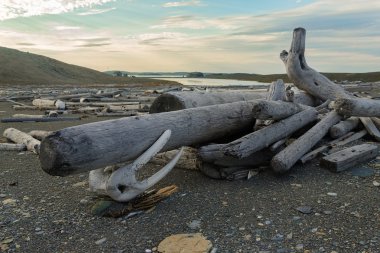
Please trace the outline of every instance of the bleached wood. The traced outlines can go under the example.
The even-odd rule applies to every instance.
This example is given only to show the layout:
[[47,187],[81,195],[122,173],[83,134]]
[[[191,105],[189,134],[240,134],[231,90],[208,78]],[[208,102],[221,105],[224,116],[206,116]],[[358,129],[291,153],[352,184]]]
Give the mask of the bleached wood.
[[374,137],[377,141],[380,141],[380,132],[375,125],[371,119],[372,118],[366,117],[360,117],[360,120],[369,134]]
[[28,132],[29,135],[36,139],[40,140],[40,141],[47,137],[49,135],[53,133],[52,131],[35,130],[31,130],[33,131]]
[[273,157],[271,164],[274,171],[279,173],[283,173],[289,170],[295,163],[324,137],[327,133],[330,127],[335,124],[341,120],[341,116],[334,111],[332,111],[325,117],[313,127],[309,130],[303,135],[293,142],[283,150]]
[[257,100],[257,102],[252,111],[253,116],[257,119],[270,120],[278,120],[286,118],[310,107],[302,105],[289,102],[277,101],[276,101]]
[[346,91],[340,86],[332,82],[326,77],[308,66],[304,55],[305,51],[305,46],[306,30],[303,28],[296,28],[293,32],[293,37],[289,53],[285,50],[279,55],[285,65],[287,74],[290,79],[298,88],[307,92],[313,96],[321,99],[324,101],[329,99],[334,100],[337,98],[346,98],[350,97]]
[[364,144],[360,145],[357,145],[326,156],[321,159],[320,165],[329,169],[335,172],[343,171],[362,163],[367,162],[375,158],[378,154],[378,146],[371,144]]
[[164,112],[187,109],[192,108],[212,105],[229,103],[241,101],[246,101],[258,99],[262,99],[266,97],[266,93],[262,92],[238,92],[234,91],[212,92],[187,91],[185,92],[168,92],[159,96],[152,104],[149,111],[151,113],[157,113]]
[[44,115],[35,115],[31,114],[33,115],[27,114],[16,114],[12,115],[12,118],[43,118],[47,116]]
[[370,117],[380,117],[380,101],[378,100],[362,98],[340,98],[342,99],[337,99],[334,104],[334,109],[340,114],[346,116]]
[[354,135],[354,132],[350,132],[340,137],[322,146],[317,148],[306,154],[301,157],[300,160],[303,164],[315,158],[321,154],[329,149],[331,149],[335,144],[335,147],[339,145],[337,144],[341,142],[341,141],[346,139]]
[[55,100],[41,99],[35,99],[32,101],[32,105],[40,108],[55,107]]
[[330,128],[329,133],[332,138],[338,138],[346,134],[357,127],[358,127],[360,120],[359,122],[359,118],[355,117],[351,117],[347,119],[342,121],[335,125]]
[[12,141],[18,144],[22,144],[26,145],[27,149],[27,150],[31,151],[35,153],[39,153],[40,143],[40,141],[34,138],[26,133],[20,131],[14,128],[9,128],[4,131],[3,136]]
[[286,90],[285,97],[284,101],[292,102],[309,106],[311,106],[313,107],[318,105],[318,100],[306,92],[302,91],[299,91],[295,92],[294,90],[290,89],[291,90]]
[[293,133],[308,124],[312,122],[317,120],[318,112],[313,108],[308,109],[298,113],[271,125],[249,134],[230,143],[224,145],[222,149],[226,155],[238,158],[242,158],[247,157],[253,153],[258,151],[266,147],[268,147],[275,142],[287,137],[288,137]]
[[[285,85],[283,81],[284,80],[279,79],[276,81],[271,83],[271,84],[269,87],[268,93],[266,99],[266,100],[271,101],[276,101],[280,100],[281,101],[285,100]],[[261,128],[271,124],[274,121],[270,120],[265,120],[257,119],[256,122],[254,130],[257,130]]]
[[65,121],[72,121],[81,120],[81,117],[44,117],[40,118],[36,117],[38,118],[2,118],[1,121],[2,123],[21,122],[48,122]]
[[42,168],[49,174],[63,176],[87,171],[130,160],[137,157],[150,147],[166,129],[172,130],[172,136],[163,151],[175,149],[180,147],[208,142],[227,135],[240,133],[243,129],[252,128],[255,120],[252,114],[252,108],[258,102],[252,101],[245,101],[226,104],[194,108],[178,111],[124,118],[81,125],[60,130],[49,136],[42,141],[40,159]]
[[379,131],[380,131],[380,119],[375,117],[372,117],[371,119]]
[[24,144],[5,143],[0,143],[0,151],[22,151],[26,150],[26,145]]
[[367,130],[364,129],[338,142],[331,145],[331,149],[327,152],[330,153],[328,154],[335,153],[338,148],[338,147],[343,146],[354,141],[358,140],[368,134]]

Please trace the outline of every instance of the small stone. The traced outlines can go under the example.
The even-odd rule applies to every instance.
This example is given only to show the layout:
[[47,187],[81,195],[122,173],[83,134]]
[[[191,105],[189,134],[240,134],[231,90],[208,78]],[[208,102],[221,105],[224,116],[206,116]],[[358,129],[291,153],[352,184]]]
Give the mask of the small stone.
[[376,181],[373,181],[373,185],[376,187],[379,187],[380,185],[380,183]]
[[83,181],[81,182],[80,182],[73,184],[73,187],[85,187],[87,185],[87,181]]
[[292,219],[294,220],[292,221],[298,221],[302,218],[298,216],[294,216]]
[[105,238],[103,238],[98,240],[94,243],[97,245],[100,245],[104,243],[104,241],[105,243],[107,239]]
[[296,210],[304,214],[311,214],[312,212],[312,207],[308,206],[299,206],[301,207],[297,207]]
[[275,241],[282,241],[284,239],[284,235],[280,234],[276,234],[273,238],[272,236],[272,240]]
[[194,230],[200,229],[201,225],[201,221],[199,220],[195,220],[191,221],[187,226],[191,229]]
[[4,198],[8,195],[5,194],[0,194],[0,198]]
[[288,240],[292,240],[293,236],[293,233],[289,233],[288,235],[287,233],[287,238]]
[[330,196],[336,197],[338,194],[333,192],[328,192],[327,195]]
[[157,251],[157,247],[155,247],[151,249],[153,250],[151,251],[156,252]]
[[318,230],[318,228],[314,228],[310,231],[313,233],[316,233]]
[[2,203],[3,205],[14,206],[17,204],[17,200],[9,198],[2,201]]
[[330,215],[334,212],[327,210],[322,212],[326,215]]
[[35,230],[37,232],[43,230],[39,227],[36,227]]
[[296,250],[299,251],[303,250],[304,246],[303,244],[297,244],[296,246]]
[[150,249],[145,249],[145,253],[152,253],[152,250]]
[[252,236],[253,235],[248,234],[246,235],[244,235],[244,240],[248,241],[251,240]]
[[244,231],[245,229],[245,227],[239,227],[239,231]]
[[210,251],[212,247],[212,243],[208,240],[201,234],[197,233],[198,234],[178,234],[170,236],[164,239],[158,246],[158,252],[182,253],[188,253],[192,252],[201,253],[206,253]]
[[269,220],[265,221],[266,226],[267,225],[271,225],[269,224],[273,223]]
[[88,198],[84,198],[80,200],[80,204],[88,204],[89,202]]

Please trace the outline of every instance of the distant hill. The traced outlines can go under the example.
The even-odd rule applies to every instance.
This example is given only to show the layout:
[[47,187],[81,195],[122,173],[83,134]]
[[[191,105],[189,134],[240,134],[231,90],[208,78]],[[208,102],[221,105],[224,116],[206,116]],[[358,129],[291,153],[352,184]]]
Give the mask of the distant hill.
[[[274,81],[278,79],[282,79],[286,82],[290,82],[286,74],[276,74],[262,75],[258,74],[236,73],[230,73],[232,74],[222,73],[217,74],[210,73],[206,74],[206,78],[225,79],[246,80],[262,82],[266,82],[266,83]],[[343,82],[344,81],[354,81],[373,82],[380,81],[380,72],[372,72],[368,73],[321,73],[333,81]]]
[[113,84],[142,85],[154,85],[178,84],[174,82],[142,78],[114,77],[98,71],[80,66],[69,64],[44,56],[3,47],[0,47],[0,84],[7,84],[11,85],[18,84],[37,84],[41,85],[68,84],[80,85],[83,84]]

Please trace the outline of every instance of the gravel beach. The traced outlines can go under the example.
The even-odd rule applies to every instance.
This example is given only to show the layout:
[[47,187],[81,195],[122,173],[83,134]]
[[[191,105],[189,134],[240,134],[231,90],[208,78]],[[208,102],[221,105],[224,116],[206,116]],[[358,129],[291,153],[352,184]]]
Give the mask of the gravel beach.
[[[88,174],[83,174],[64,177],[53,177],[41,170],[37,155],[29,152],[2,152],[0,154],[0,252],[150,252],[164,239],[170,235],[182,233],[201,233],[211,241],[217,252],[369,252],[380,252],[380,157],[370,163],[342,173],[334,173],[319,167],[316,160],[304,165],[297,165],[287,175],[277,176],[269,170],[264,170],[249,180],[233,181],[221,181],[208,178],[197,171],[174,169],[156,188],[174,184],[179,187],[179,191],[157,205],[154,210],[129,218],[105,218],[94,216],[90,211],[92,206],[96,201],[96,196],[88,191]],[[81,121],[44,123],[0,123],[0,133],[10,126],[22,131],[39,130],[56,130],[77,124],[83,124],[100,119],[90,117]],[[11,104],[2,101],[0,105],[1,117],[9,117],[12,113]],[[150,164],[151,171],[159,167]]]

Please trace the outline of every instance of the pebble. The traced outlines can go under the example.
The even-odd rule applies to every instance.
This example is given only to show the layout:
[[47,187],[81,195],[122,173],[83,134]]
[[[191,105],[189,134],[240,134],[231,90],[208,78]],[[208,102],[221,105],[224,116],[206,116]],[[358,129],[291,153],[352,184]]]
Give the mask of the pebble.
[[327,215],[330,215],[334,212],[327,210],[322,212]]
[[187,226],[191,229],[193,230],[200,229],[201,225],[201,221],[199,220],[194,220],[190,222]]
[[80,204],[88,204],[89,202],[88,198],[84,198],[80,200]]
[[336,197],[338,194],[333,192],[328,192],[327,195],[330,196]]
[[104,243],[104,241],[105,243],[107,239],[105,238],[103,238],[98,240],[94,243],[97,245],[100,245]]
[[376,181],[373,181],[373,185],[376,187],[379,187],[380,185],[380,183]]
[[287,239],[290,240],[293,238],[293,233],[289,233],[287,236]]
[[296,246],[296,250],[299,251],[303,250],[304,246],[303,244],[297,244]]
[[8,195],[5,194],[0,194],[0,198],[4,198]]
[[312,207],[308,206],[299,206],[301,207],[297,207],[296,210],[304,214],[311,214],[312,212]]
[[276,234],[273,238],[272,236],[272,240],[275,241],[282,241],[284,239],[284,235],[280,234]]
[[150,249],[145,249],[145,253],[151,253],[153,251]]

